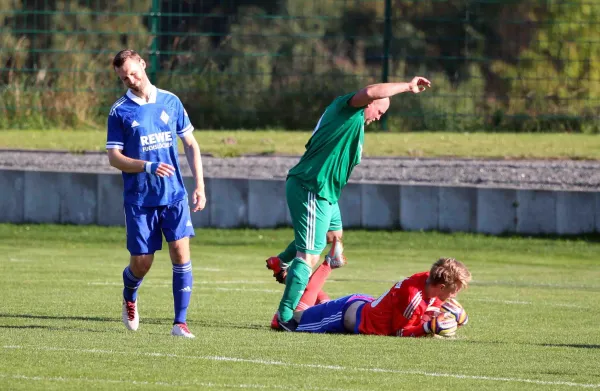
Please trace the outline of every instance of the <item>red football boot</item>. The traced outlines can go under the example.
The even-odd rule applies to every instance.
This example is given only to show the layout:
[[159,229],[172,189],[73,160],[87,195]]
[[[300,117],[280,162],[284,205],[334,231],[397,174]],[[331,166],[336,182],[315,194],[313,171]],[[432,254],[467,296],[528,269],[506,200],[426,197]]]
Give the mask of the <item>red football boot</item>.
[[287,269],[288,265],[283,262],[276,256],[266,259],[266,265],[267,269],[273,271],[273,276],[280,284],[285,284],[285,280],[287,273]]
[[275,313],[271,322],[270,327],[275,330],[279,330],[280,329],[278,319],[278,315],[279,314]]

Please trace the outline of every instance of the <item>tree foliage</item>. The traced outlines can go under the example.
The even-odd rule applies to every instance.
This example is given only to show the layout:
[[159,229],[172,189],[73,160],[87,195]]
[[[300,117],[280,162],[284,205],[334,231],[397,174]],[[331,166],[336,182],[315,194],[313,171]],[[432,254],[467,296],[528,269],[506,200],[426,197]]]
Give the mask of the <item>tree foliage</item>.
[[418,73],[432,79],[434,88],[417,98],[403,95],[393,99],[389,122],[398,130],[545,130],[598,131],[594,120],[600,96],[600,43],[596,27],[600,18],[600,4],[587,0],[440,0],[434,1],[392,0],[390,51],[384,48],[385,1],[321,0],[245,0],[159,1],[159,14],[152,9],[152,1],[60,0],[0,1],[0,8],[13,11],[0,13],[1,38],[0,109],[5,111],[0,127],[29,126],[77,126],[102,124],[109,106],[123,91],[109,65],[115,52],[126,47],[137,49],[149,60],[151,74],[157,84],[180,95],[197,127],[225,128],[284,127],[292,129],[311,129],[323,108],[332,97],[381,80],[383,62],[388,54],[392,81],[405,80]]

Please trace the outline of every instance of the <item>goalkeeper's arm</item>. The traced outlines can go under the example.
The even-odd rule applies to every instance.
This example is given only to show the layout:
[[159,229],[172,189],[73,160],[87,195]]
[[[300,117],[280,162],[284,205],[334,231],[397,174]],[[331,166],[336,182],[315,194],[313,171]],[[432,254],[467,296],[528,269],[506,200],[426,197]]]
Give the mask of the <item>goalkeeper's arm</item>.
[[455,333],[458,326],[456,320],[452,314],[440,313],[428,320],[421,318],[418,324],[414,325],[408,325],[397,331],[396,335],[403,337],[421,337],[430,334],[435,334],[446,337],[453,336]]
[[399,337],[421,337],[425,336],[430,333],[426,330],[428,322],[422,321],[416,325],[408,325],[397,331],[396,335]]

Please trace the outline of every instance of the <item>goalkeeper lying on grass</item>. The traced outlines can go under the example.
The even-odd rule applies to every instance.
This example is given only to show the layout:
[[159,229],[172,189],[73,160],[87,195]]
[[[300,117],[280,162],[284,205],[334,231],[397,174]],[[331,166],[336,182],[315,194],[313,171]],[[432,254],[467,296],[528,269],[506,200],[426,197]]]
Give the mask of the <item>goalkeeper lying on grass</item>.
[[[418,273],[397,283],[378,298],[360,294],[354,294],[313,306],[303,311],[295,312],[293,325],[287,331],[322,333],[346,333],[409,337],[418,337],[430,335],[449,337],[454,335],[458,327],[464,325],[469,318],[458,302],[454,299],[461,289],[467,286],[471,278],[471,274],[464,264],[452,258],[442,258],[435,262],[429,271]],[[303,301],[310,302],[312,295],[316,296],[321,289],[329,273],[317,270],[311,279],[303,296]]]

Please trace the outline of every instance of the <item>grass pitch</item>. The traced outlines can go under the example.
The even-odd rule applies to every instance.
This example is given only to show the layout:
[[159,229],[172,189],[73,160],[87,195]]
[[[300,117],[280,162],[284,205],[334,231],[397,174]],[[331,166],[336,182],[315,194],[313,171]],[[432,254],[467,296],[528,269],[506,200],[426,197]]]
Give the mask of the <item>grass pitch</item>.
[[[505,159],[506,158],[529,159],[585,159],[596,160],[600,159],[600,136],[585,134],[547,133],[475,133],[429,132],[399,133],[387,132],[366,132],[364,155],[370,157],[444,157]],[[268,131],[223,131],[197,130],[194,132],[203,152],[221,157],[231,157],[245,155],[300,155],[304,153],[306,143],[312,132]],[[105,151],[106,132],[102,130],[82,130],[78,131],[60,130],[0,130],[0,148],[27,149],[66,150],[73,152],[88,151]],[[180,151],[184,151],[179,143]]]
[[571,390],[600,388],[600,339],[597,304],[600,300],[600,245],[592,240],[505,238],[460,234],[349,231],[344,235],[349,266],[333,272],[325,290],[333,297],[358,292],[379,295],[404,276],[427,269],[439,256],[452,256],[464,261],[473,273],[474,283],[458,297],[470,315],[470,321],[454,340],[277,333],[268,328],[282,291],[264,267],[264,259],[281,251],[292,236],[291,230],[198,230],[192,247],[195,282],[188,322],[196,340],[186,340],[169,336],[172,318],[171,269],[166,250],[157,253],[155,264],[139,291],[141,323],[139,332],[127,332],[120,321],[122,281],[121,272],[127,261],[123,228],[23,225],[0,225],[0,389],[22,390],[141,389],[229,390],[233,389],[288,390],[485,390]]

